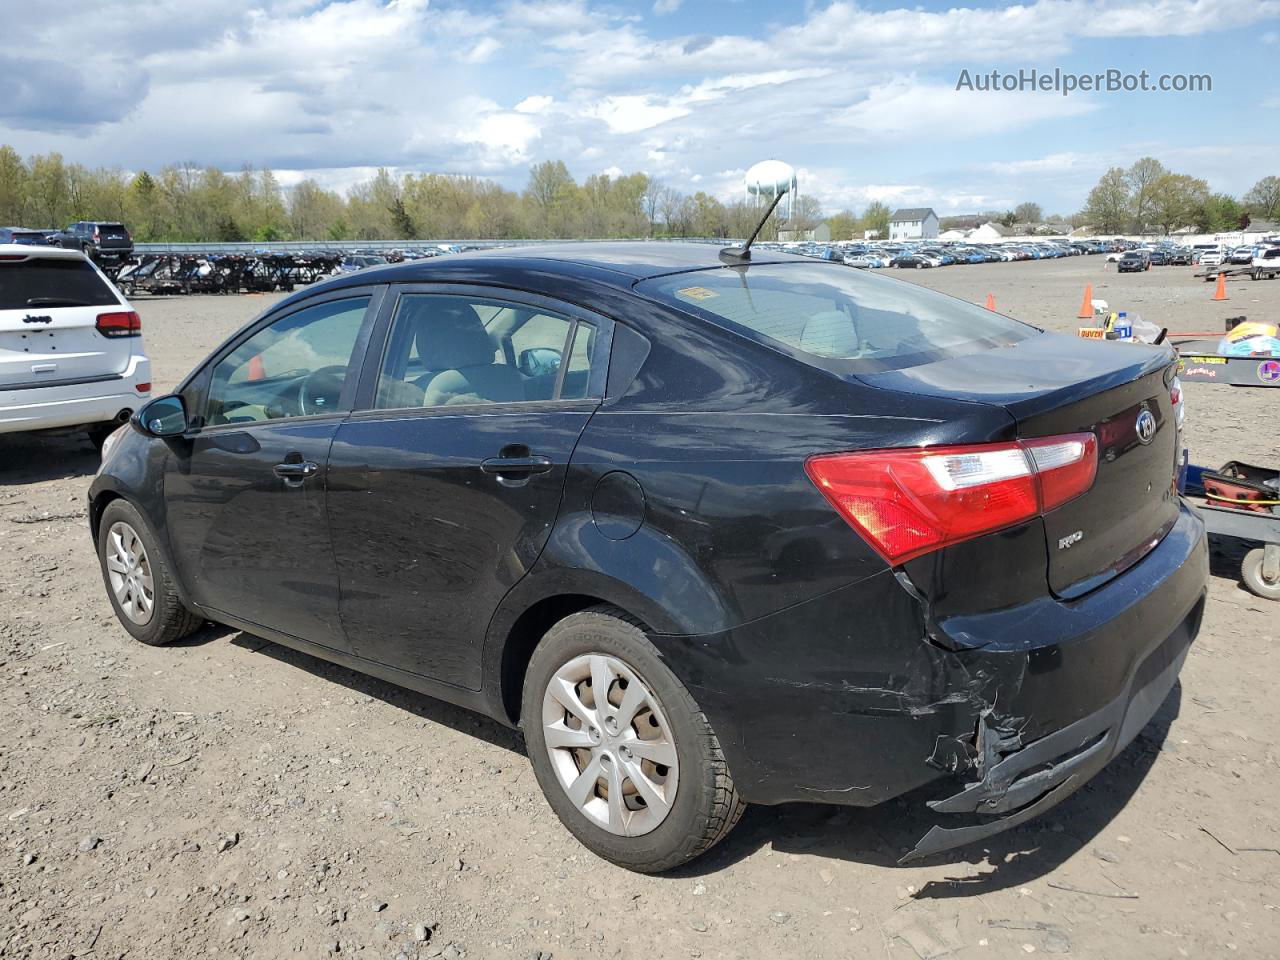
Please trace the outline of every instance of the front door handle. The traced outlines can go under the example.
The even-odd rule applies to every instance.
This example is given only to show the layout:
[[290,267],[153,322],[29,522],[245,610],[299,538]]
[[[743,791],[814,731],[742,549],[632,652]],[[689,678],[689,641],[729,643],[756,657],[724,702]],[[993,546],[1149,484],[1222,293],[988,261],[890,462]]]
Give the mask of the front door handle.
[[276,475],[287,480],[299,481],[304,480],[316,474],[319,468],[317,463],[310,461],[300,461],[296,462],[285,462],[275,465],[273,470]]
[[535,455],[519,457],[502,457],[486,459],[481,464],[482,472],[504,476],[524,476],[543,473],[550,471],[553,465],[551,460],[547,457]]

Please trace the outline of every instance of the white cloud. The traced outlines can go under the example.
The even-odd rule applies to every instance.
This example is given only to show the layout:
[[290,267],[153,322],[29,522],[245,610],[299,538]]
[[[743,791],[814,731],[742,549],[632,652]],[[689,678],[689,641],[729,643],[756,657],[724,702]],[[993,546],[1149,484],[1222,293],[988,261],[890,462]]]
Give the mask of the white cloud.
[[655,15],[665,15],[675,13],[680,7],[683,0],[655,0],[652,10]]
[[649,96],[614,96],[605,98],[586,110],[586,115],[595,117],[605,122],[611,132],[627,134],[642,131],[679,117],[687,116],[690,110]]
[[1021,128],[1038,121],[1073,117],[1099,109],[1096,103],[1083,97],[1057,97],[1034,93],[979,93],[955,90],[952,86],[918,82],[911,78],[901,78],[871,88],[865,98],[842,111],[832,119],[833,123],[852,128],[868,135],[901,137],[904,145],[925,138],[932,142],[953,138],[988,135]]
[[[1233,190],[1238,178],[1261,176],[1278,146],[1264,124],[1248,163],[1177,146],[1181,142],[1231,150],[1233,124],[1205,133],[1191,123],[1157,129],[1136,98],[953,91],[959,68],[1009,70],[1028,64],[1090,71],[1083,54],[1121,36],[1126,62],[1148,67],[1175,48],[1152,37],[1196,35],[1234,29],[1250,41],[1276,44],[1280,0],[951,0],[945,9],[836,1],[770,7],[771,23],[749,15],[727,16],[713,36],[687,5],[658,0],[654,12],[671,8],[659,25],[618,0],[500,0],[482,9],[451,0],[218,0],[151,0],[147,19],[137,17],[133,0],[100,0],[71,17],[47,4],[10,4],[5,8],[0,69],[7,76],[54,78],[40,97],[21,84],[0,102],[0,139],[27,153],[60,150],[68,160],[138,169],[186,159],[233,169],[245,161],[301,179],[311,170],[328,185],[348,182],[343,172],[386,168],[493,175],[509,186],[522,186],[531,162],[561,157],[580,178],[605,166],[654,173],[680,189],[698,187],[727,197],[741,192],[741,171],[725,171],[776,151],[805,172],[801,187],[833,208],[870,202],[935,206],[1033,198],[1050,207],[1054,190],[1077,196],[1108,165],[1148,152]],[[1138,139],[1160,129],[1161,144],[1093,147],[1100,135],[1115,143],[1131,114]],[[1208,109],[1247,112],[1247,101],[1216,89]],[[1185,68],[1213,71],[1221,54],[1205,52],[1209,60]],[[1275,108],[1277,99],[1261,89],[1251,101]],[[1236,37],[1204,48],[1231,49]]]
[[525,98],[516,104],[514,110],[521,113],[538,114],[547,112],[555,102],[551,96],[539,95],[532,95]]
[[489,35],[479,40],[461,59],[465,62],[475,64],[484,63],[490,60],[495,53],[502,48],[502,43]]

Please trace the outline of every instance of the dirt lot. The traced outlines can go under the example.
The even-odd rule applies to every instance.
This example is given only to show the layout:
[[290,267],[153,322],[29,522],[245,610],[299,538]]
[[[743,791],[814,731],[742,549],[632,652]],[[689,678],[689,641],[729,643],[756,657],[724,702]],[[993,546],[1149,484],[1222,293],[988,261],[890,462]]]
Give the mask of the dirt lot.
[[[656,878],[627,874],[587,854],[552,817],[528,769],[519,737],[490,721],[248,636],[209,627],[185,644],[156,650],[135,643],[116,625],[101,584],[82,513],[97,457],[83,441],[9,436],[0,445],[0,957],[95,958],[279,957],[542,958],[1011,957],[1037,953],[1116,958],[1280,956],[1279,699],[1274,695],[1278,607],[1248,594],[1237,584],[1238,544],[1218,544],[1205,627],[1177,687],[1150,728],[1096,780],[1048,815],[986,844],[905,869],[894,864],[926,826],[906,803],[865,811],[808,805],[751,809],[727,843],[680,875]],[[1175,329],[1219,329],[1224,316],[1280,317],[1280,283],[1233,283],[1225,305],[1181,266],[1120,277],[1093,258],[913,271],[906,278],[979,302],[991,291],[1001,311],[1055,329],[1071,330],[1086,281],[1099,297]],[[1195,460],[1279,458],[1280,391],[1190,386],[1188,436]],[[262,297],[139,300],[158,390],[173,385],[209,348],[272,301]]]

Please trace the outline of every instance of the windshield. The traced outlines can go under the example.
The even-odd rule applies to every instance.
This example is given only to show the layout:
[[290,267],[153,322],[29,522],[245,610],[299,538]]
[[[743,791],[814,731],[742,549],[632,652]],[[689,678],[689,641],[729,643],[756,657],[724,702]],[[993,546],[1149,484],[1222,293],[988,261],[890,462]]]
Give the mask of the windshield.
[[988,347],[1007,345],[1039,332],[1037,328],[906,282],[868,275],[843,265],[790,263],[715,269],[663,276],[638,283],[638,292],[805,359],[852,372],[898,369]]

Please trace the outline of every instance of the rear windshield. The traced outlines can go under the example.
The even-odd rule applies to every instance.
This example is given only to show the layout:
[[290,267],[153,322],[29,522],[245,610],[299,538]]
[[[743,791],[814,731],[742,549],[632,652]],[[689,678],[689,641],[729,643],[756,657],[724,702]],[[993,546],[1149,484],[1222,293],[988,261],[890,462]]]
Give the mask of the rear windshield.
[[1040,332],[1031,326],[907,282],[874,276],[853,268],[835,264],[788,264],[713,269],[659,277],[637,283],[636,291],[762,342],[834,369],[861,372],[898,369],[988,347],[1007,345]]
[[100,236],[110,238],[122,238],[127,236],[127,231],[121,224],[102,224],[97,227]]
[[27,260],[12,262],[0,261],[0,310],[23,309],[34,307],[89,306],[117,305],[119,301],[108,285],[89,263],[81,259],[32,258]]

